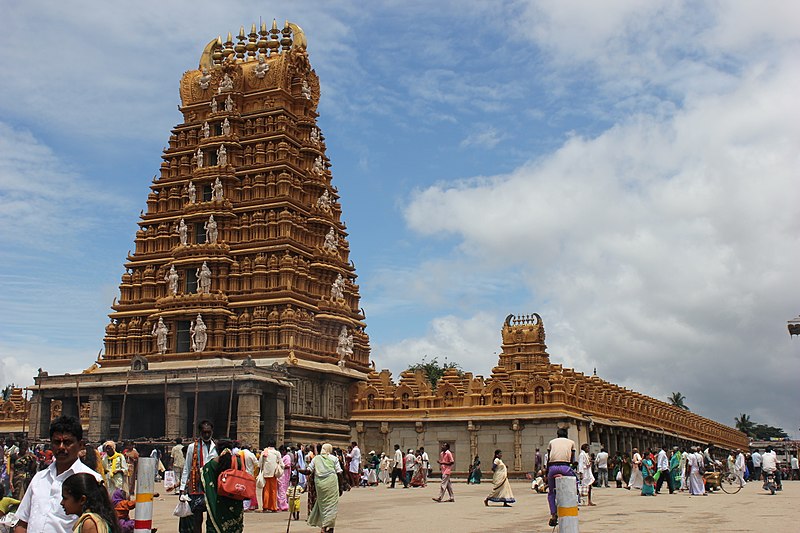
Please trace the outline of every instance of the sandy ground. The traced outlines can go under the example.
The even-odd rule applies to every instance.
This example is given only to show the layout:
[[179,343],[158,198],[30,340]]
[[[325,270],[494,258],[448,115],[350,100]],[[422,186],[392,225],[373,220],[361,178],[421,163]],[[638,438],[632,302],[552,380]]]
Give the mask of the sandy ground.
[[[736,495],[717,493],[704,497],[691,497],[686,494],[669,495],[665,485],[663,494],[655,497],[641,497],[634,491],[612,488],[594,490],[593,497],[596,507],[580,507],[580,531],[586,533],[598,532],[613,533],[622,530],[633,533],[706,532],[800,532],[800,482],[784,482],[784,490],[772,496],[751,482]],[[552,532],[547,525],[548,513],[546,495],[532,493],[529,483],[513,482],[512,486],[517,502],[512,508],[504,508],[499,503],[484,508],[483,499],[490,489],[489,484],[467,485],[462,480],[454,485],[456,503],[435,503],[430,499],[438,495],[438,483],[430,483],[427,488],[389,489],[382,487],[352,489],[340,499],[336,532],[446,533],[511,532]],[[282,532],[287,530],[288,513],[266,514],[248,512],[245,516],[245,533]],[[160,533],[177,532],[178,519],[171,515],[178,498],[169,494],[156,499],[154,522]],[[303,497],[301,521],[291,523],[289,531],[297,533],[315,533],[319,530],[306,525],[306,501]]]

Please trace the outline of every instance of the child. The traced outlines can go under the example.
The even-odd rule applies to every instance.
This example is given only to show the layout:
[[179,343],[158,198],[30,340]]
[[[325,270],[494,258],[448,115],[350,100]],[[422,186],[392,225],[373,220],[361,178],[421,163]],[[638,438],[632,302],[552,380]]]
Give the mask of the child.
[[74,533],[120,533],[120,529],[113,509],[104,485],[91,474],[85,473],[77,473],[65,479],[62,485],[62,498],[61,505],[67,515],[80,515],[73,528]]
[[300,512],[300,496],[304,489],[298,485],[298,473],[293,473],[290,480],[290,484],[287,490],[287,498],[289,506],[289,511],[291,514],[293,520],[299,520]]
[[655,482],[653,476],[649,475],[644,478],[643,486],[641,490],[641,496],[655,496],[655,486],[654,488]]
[[121,529],[122,533],[133,533],[134,527],[134,522],[130,517],[130,511],[135,508],[135,501],[131,501],[123,489],[116,489],[112,495],[112,502],[116,516]]

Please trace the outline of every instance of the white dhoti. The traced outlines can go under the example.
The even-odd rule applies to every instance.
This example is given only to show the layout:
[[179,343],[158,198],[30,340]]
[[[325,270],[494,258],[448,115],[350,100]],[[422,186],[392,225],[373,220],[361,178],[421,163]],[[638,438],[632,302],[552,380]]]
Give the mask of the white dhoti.
[[632,469],[631,476],[628,485],[633,489],[641,489],[643,485],[643,478],[642,471],[638,467],[634,466]]

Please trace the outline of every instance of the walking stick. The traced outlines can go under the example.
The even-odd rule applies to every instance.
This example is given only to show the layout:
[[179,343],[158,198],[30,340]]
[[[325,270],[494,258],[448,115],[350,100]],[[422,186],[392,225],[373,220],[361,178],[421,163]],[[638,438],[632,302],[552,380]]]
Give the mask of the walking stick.
[[[290,527],[292,521],[293,513],[293,503],[290,502],[289,509],[289,518],[287,524],[287,528],[286,533],[289,533]],[[293,500],[297,496],[296,492],[296,488],[298,483],[298,477],[293,481],[291,487],[295,490],[292,490]]]

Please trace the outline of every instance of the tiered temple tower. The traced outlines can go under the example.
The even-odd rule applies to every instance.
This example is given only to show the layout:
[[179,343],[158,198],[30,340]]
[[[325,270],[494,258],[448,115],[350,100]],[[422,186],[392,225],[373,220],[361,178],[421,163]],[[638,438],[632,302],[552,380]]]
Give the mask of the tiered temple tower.
[[89,403],[89,439],[192,436],[197,419],[211,418],[219,435],[227,434],[257,446],[269,437],[285,440],[345,442],[348,438],[349,388],[369,371],[369,343],[336,187],[332,183],[324,138],[316,123],[320,81],[309,63],[305,36],[299,27],[288,22],[281,31],[273,21],[272,28],[252,26],[250,33],[211,41],[202,53],[199,68],[184,73],[180,85],[182,122],[173,129],[136,232],[134,252],[127,257],[118,300],[114,303],[105,337],[105,354],[80,377],[39,375],[33,405],[32,430],[43,434],[55,400],[65,413],[78,414]]

